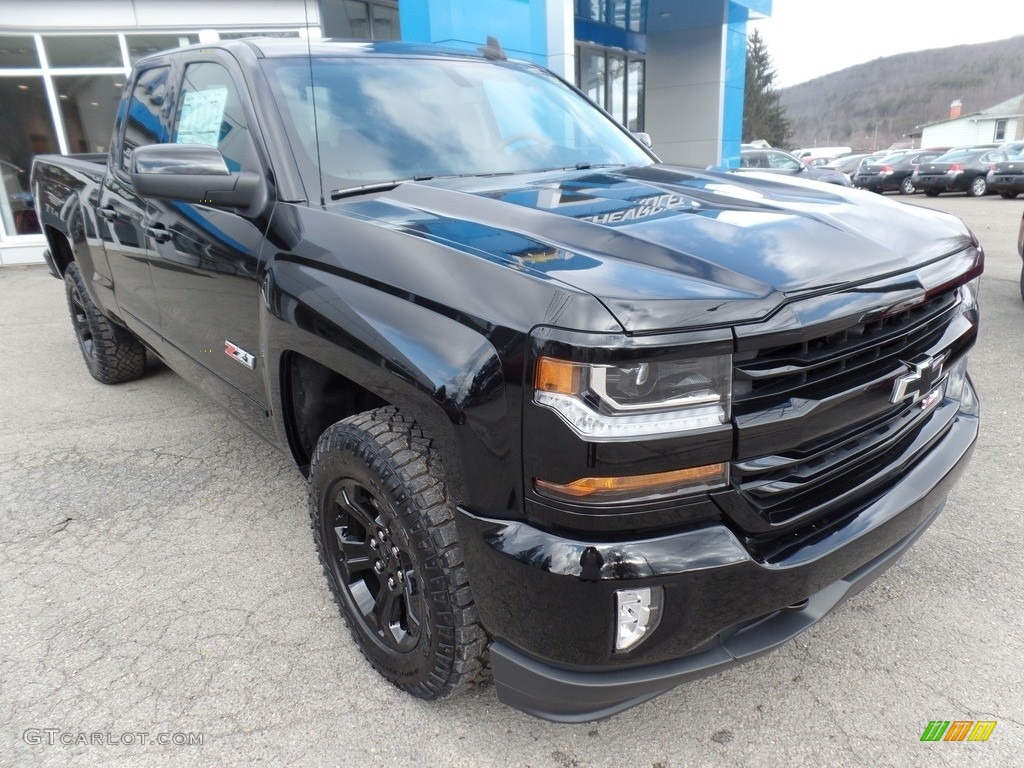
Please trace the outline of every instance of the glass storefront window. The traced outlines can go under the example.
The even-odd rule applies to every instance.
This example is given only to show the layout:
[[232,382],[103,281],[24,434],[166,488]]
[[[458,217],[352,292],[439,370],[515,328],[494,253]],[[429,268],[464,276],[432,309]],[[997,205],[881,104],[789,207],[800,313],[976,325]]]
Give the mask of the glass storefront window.
[[70,153],[103,153],[108,151],[113,129],[114,118],[125,80],[124,76],[100,75],[85,75],[81,76],[57,76],[53,78],[58,97]]
[[400,26],[398,9],[390,7],[373,4],[373,11],[372,34],[374,40],[396,40],[400,39]]
[[607,53],[608,79],[609,95],[607,108],[614,118],[625,125],[625,96],[626,60],[624,55],[612,53]]
[[643,32],[645,29],[644,13],[645,9],[645,3],[640,0],[632,0],[629,7],[629,17],[628,30],[635,32]]
[[643,113],[645,61],[633,59],[629,63],[627,86],[627,117],[625,125],[631,131],[644,131]]
[[605,107],[605,58],[603,52],[586,49],[582,49],[580,57],[580,81],[579,86],[593,102],[601,106]]
[[34,37],[28,36],[0,36],[0,68],[38,68],[40,64]]
[[126,38],[130,63],[134,64],[137,60],[145,56],[162,51],[197,43],[200,37],[196,34],[128,34]]
[[396,3],[367,2],[363,0],[321,0],[322,22],[325,36],[331,38],[390,40],[400,39],[400,26],[398,9]]
[[643,32],[645,27],[644,18],[646,10],[646,0],[576,0],[575,9],[576,16],[591,21],[607,24],[634,32]]
[[114,35],[93,35],[85,36],[45,36],[43,40],[49,66],[53,68],[88,67],[124,67],[118,36]]
[[0,201],[0,215],[5,233],[21,235],[39,233],[40,229],[32,203],[29,180],[32,158],[37,154],[58,152],[54,130],[50,115],[43,77],[0,77],[0,178],[2,182],[2,197]]
[[645,63],[642,58],[627,54],[616,49],[600,48],[592,46],[578,45],[576,49],[577,73],[577,84],[591,99],[604,108],[619,122],[632,131],[644,131],[644,83]]
[[327,37],[364,39],[370,39],[370,24],[369,7],[367,3],[356,0],[324,0],[321,5],[325,33]]
[[298,30],[250,30],[239,32],[220,32],[218,36],[223,40],[227,40],[242,39],[250,37],[289,38],[297,38],[300,36]]

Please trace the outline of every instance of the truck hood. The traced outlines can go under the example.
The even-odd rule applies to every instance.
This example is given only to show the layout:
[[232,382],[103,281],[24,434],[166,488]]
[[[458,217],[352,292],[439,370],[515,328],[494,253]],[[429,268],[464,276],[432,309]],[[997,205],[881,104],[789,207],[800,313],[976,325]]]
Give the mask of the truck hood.
[[973,239],[962,223],[952,216],[887,200],[869,192],[751,173],[701,172],[661,165],[631,168],[591,169],[525,175],[447,179],[406,183],[372,199],[361,198],[331,205],[331,210],[503,261],[512,268],[563,283],[593,296],[603,303],[627,332],[638,333],[754,321],[765,317],[790,300],[908,271],[969,246]]

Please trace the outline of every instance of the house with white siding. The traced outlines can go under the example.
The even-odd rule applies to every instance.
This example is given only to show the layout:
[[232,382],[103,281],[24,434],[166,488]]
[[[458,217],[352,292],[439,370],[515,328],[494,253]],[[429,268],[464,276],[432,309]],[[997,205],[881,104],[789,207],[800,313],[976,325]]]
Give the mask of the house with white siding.
[[1024,93],[983,110],[965,115],[960,114],[960,102],[954,102],[951,106],[951,118],[924,126],[919,129],[921,138],[920,147],[947,146],[962,146],[993,143],[999,144],[1007,142],[1024,140]]

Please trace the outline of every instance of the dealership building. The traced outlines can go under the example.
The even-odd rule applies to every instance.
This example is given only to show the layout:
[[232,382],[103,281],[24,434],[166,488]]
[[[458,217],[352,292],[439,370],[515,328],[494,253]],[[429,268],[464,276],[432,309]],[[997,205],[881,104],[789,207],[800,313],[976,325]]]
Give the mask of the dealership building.
[[490,36],[496,37],[509,56],[539,63],[574,83],[631,130],[649,132],[658,155],[667,162],[701,167],[738,161],[741,136],[747,22],[771,14],[771,0],[38,0],[7,4],[0,22],[0,174],[3,188],[0,203],[0,265],[41,263],[44,246],[28,189],[28,174],[34,154],[106,152],[111,138],[116,105],[133,61],[153,52],[177,46],[258,35],[307,38],[401,39],[473,50]]

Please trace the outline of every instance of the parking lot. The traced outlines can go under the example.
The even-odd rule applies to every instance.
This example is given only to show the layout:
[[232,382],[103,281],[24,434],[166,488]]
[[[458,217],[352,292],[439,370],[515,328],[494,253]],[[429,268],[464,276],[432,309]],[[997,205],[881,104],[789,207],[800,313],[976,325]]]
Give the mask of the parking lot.
[[[556,726],[499,705],[491,686],[437,705],[414,700],[385,683],[359,655],[337,613],[316,559],[306,513],[304,480],[290,462],[158,363],[142,380],[107,388],[90,379],[73,338],[61,284],[42,267],[0,269],[0,329],[3,353],[0,423],[0,766],[128,765],[575,766],[1003,766],[1019,764],[1024,744],[1024,505],[1019,494],[1024,463],[1024,411],[1018,399],[1024,374],[1024,318],[1016,240],[1022,201],[917,195],[899,201],[950,211],[971,225],[988,252],[982,291],[983,326],[970,366],[984,406],[982,432],[972,464],[937,521],[896,567],[816,627],[769,656],[679,689],[603,722]],[[920,742],[922,732],[931,720],[995,720],[999,724],[985,743]]]

